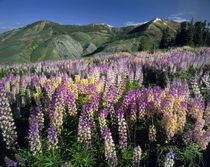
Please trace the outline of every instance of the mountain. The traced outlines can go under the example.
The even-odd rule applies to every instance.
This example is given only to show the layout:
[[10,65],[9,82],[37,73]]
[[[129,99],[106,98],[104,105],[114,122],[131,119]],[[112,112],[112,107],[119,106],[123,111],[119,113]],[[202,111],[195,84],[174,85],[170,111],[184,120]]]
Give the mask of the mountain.
[[17,63],[36,62],[44,60],[58,60],[82,57],[83,56],[88,56],[96,54],[102,54],[115,53],[121,51],[136,52],[140,43],[141,38],[144,36],[149,40],[150,47],[158,47],[164,30],[169,27],[172,36],[175,36],[180,26],[180,23],[174,21],[157,18],[149,22],[140,24],[123,27],[115,27],[105,24],[74,25],[63,25],[47,21],[39,21],[21,28],[6,32],[0,35],[0,63]]

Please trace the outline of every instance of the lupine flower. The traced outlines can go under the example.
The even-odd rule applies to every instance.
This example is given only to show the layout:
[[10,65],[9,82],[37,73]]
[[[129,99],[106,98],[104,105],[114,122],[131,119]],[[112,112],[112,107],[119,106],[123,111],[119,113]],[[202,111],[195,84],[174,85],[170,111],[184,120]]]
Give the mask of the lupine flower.
[[170,113],[164,113],[163,117],[161,121],[161,124],[162,126],[165,130],[167,137],[170,139],[174,136],[177,130],[176,128],[177,126],[177,115],[169,112]]
[[199,98],[194,98],[190,99],[188,106],[188,112],[191,117],[195,119],[200,119],[198,120],[202,119],[204,110],[204,105]]
[[118,125],[119,141],[120,149],[123,150],[127,149],[127,124],[124,117],[124,113],[120,111],[119,110],[117,115],[118,119]]
[[198,145],[201,149],[202,150],[206,150],[208,145],[210,141],[210,134],[209,130],[205,131],[204,130],[203,134],[200,139]]
[[17,163],[20,167],[21,166],[25,165],[25,159],[19,155],[17,154],[15,154],[15,159],[16,157]]
[[99,93],[103,92],[104,88],[104,81],[101,77],[96,83],[96,91]]
[[[130,113],[128,114],[129,122],[130,123],[134,124],[137,120],[137,105],[135,101],[130,105]],[[135,100],[134,98],[133,100]]]
[[92,129],[93,136],[96,137],[97,135],[96,125],[95,124],[94,117],[93,113],[94,115],[94,103],[89,104],[85,103],[84,103],[82,107],[82,111],[86,116],[87,114],[87,120],[88,118],[87,122],[90,124],[90,128]]
[[50,123],[50,127],[48,129],[48,148],[49,150],[53,150],[57,148],[58,140],[56,127],[54,123]]
[[6,156],[4,159],[7,166],[8,167],[17,167],[17,162],[16,162],[12,160]]
[[183,140],[186,145],[190,143],[190,142],[193,138],[193,132],[190,128],[184,135]]
[[110,68],[108,69],[107,70],[107,81],[110,81],[110,84],[114,84],[115,82],[115,80],[116,76],[115,78],[116,75],[114,71]]
[[99,113],[99,121],[101,136],[103,134],[105,126],[106,126],[106,122],[105,118],[107,117],[108,113],[108,111],[106,110],[101,110]]
[[66,102],[68,106],[70,116],[71,115],[76,115],[77,114],[77,110],[75,101],[75,97],[73,92],[68,92],[67,95]]
[[164,167],[173,167],[174,165],[174,154],[173,150],[170,150],[170,152],[166,154],[166,160],[164,164]]
[[83,142],[89,144],[91,144],[91,131],[90,124],[88,120],[88,118],[85,112],[82,112],[79,118],[78,133],[78,140],[79,142]]
[[205,124],[205,126],[210,126],[210,100],[207,104],[204,114]]
[[36,117],[36,113],[34,111],[32,107],[30,114],[29,123],[29,132],[28,137],[29,139],[30,149],[33,155],[37,155],[35,154],[40,153],[42,152],[41,148],[41,144],[40,139],[39,130],[38,121]]
[[39,130],[41,131],[44,127],[44,114],[42,110],[42,105],[39,99],[38,101],[37,99],[36,104],[38,106],[34,107],[34,109],[36,113],[36,119],[38,120]]
[[3,140],[6,142],[6,147],[9,149],[17,144],[17,136],[16,127],[14,123],[13,115],[10,107],[8,97],[7,99],[6,93],[4,89],[3,85],[0,81],[0,127],[2,131]]
[[117,166],[118,162],[118,161],[115,148],[114,142],[112,138],[112,136],[110,130],[106,125],[104,128],[103,134],[103,138],[105,142],[105,157],[108,162],[113,166]]
[[140,165],[140,163],[142,151],[140,147],[141,146],[136,146],[138,147],[135,147],[133,154],[132,163],[132,167],[137,167],[135,166],[139,167]]
[[[110,117],[111,117],[111,121],[112,125],[117,125],[118,124],[117,113],[117,111],[116,113],[117,109],[115,110],[114,106],[112,105],[114,104],[112,104],[109,109]],[[106,109],[105,109],[105,110],[109,111]]]
[[111,106],[113,102],[114,96],[116,89],[117,88],[113,85],[111,85],[107,88],[106,86],[105,91],[103,97],[104,102],[103,106],[104,104],[104,108],[109,109]]
[[93,110],[93,112],[97,112],[98,111],[99,101],[99,94],[96,92],[94,92],[91,96],[91,106]]
[[51,119],[54,124],[55,122],[55,124],[56,127],[59,134],[61,131],[62,126],[63,122],[63,116],[65,108],[65,104],[64,103],[65,99],[64,98],[63,85],[62,85],[58,87],[55,92],[53,96],[52,102],[53,106],[53,112],[50,119]]
[[203,129],[205,122],[202,118],[201,120],[197,120],[194,127],[193,133],[194,139],[195,141],[202,150],[205,150],[210,140],[210,136],[209,131],[207,131],[203,130]]
[[142,66],[143,65],[140,64],[136,65],[136,71],[135,76],[135,80],[137,80],[140,87],[141,87],[143,82],[143,77]]
[[128,74],[130,83],[133,83],[134,79],[134,74],[133,69],[130,69],[129,76]]
[[116,90],[116,93],[115,93],[113,102],[116,103],[120,98],[121,97],[123,92],[125,88],[125,85],[126,83],[124,79],[122,80],[121,80]]
[[202,98],[202,95],[199,88],[196,77],[192,78],[191,79],[191,83],[193,91],[194,94],[196,98]]
[[154,125],[150,125],[149,128],[149,135],[148,136],[150,141],[156,141],[156,129]]
[[146,114],[146,105],[147,105],[146,101],[139,101],[138,104],[139,111],[138,112],[138,119],[140,120],[144,119],[144,118]]

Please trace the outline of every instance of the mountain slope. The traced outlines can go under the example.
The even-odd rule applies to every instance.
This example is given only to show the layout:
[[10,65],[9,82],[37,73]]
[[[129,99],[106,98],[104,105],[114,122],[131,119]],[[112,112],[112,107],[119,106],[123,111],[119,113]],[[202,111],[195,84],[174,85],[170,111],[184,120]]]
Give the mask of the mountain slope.
[[153,46],[158,46],[161,39],[163,30],[168,26],[171,31],[171,35],[174,36],[180,25],[180,23],[163,19],[154,19],[152,21],[142,24],[118,28],[119,27],[114,27],[104,24],[91,24],[82,26],[78,25],[63,25],[47,21],[39,21],[21,28],[0,34],[0,63],[11,63],[18,62],[16,63],[35,62],[45,60],[57,60],[73,58],[100,53],[102,54],[111,53],[122,51],[134,52],[137,51],[140,41],[143,36],[147,37],[151,48]]

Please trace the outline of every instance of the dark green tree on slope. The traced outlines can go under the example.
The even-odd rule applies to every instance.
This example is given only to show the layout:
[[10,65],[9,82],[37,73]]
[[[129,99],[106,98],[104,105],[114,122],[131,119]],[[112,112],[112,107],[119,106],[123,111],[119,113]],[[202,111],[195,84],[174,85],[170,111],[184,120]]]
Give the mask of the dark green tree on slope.
[[148,50],[148,41],[146,37],[144,36],[141,40],[138,50],[140,51],[144,51]]
[[169,28],[167,27],[163,32],[162,38],[160,44],[160,46],[159,46],[161,49],[166,48],[168,48],[171,42],[171,38]]

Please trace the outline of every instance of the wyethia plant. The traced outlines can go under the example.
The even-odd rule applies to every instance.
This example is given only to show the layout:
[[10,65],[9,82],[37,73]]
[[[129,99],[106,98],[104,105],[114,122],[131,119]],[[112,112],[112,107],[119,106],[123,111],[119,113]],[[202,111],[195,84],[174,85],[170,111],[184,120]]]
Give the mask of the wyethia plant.
[[140,165],[140,163],[142,151],[140,147],[141,146],[136,146],[138,147],[135,147],[133,154],[132,163],[132,167],[139,167]]
[[9,101],[7,97],[2,83],[0,83],[0,127],[2,131],[2,133],[3,139],[6,144],[6,147],[9,149],[13,147],[17,144],[17,136],[16,127],[14,123],[13,115],[10,106]]

